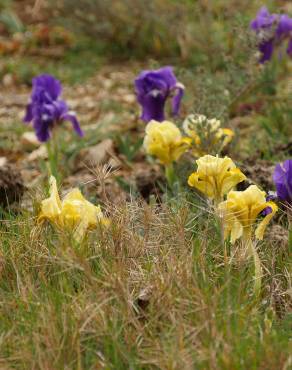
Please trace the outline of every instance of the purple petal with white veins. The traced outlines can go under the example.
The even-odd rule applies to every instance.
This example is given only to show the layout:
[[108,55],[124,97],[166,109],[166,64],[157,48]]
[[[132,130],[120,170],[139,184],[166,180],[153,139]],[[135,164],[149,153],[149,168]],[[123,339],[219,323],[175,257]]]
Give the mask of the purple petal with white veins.
[[288,44],[287,50],[287,54],[292,57],[292,35],[291,37]]
[[278,26],[276,32],[276,36],[279,38],[283,38],[287,37],[292,30],[292,18],[285,14],[284,14],[280,16]]
[[273,51],[274,49],[273,40],[269,40],[271,41],[267,41],[261,44],[259,47],[261,54],[262,54],[260,59],[260,63],[264,63],[272,58]]
[[183,98],[184,92],[184,87],[182,84],[178,83],[177,83],[175,88],[176,92],[176,93],[172,100],[172,111],[175,116],[179,114],[180,107],[182,98]]
[[56,79],[52,76],[48,74],[45,74],[38,76],[33,79],[33,89],[32,100],[38,95],[40,91],[45,91],[47,95],[48,96],[53,100],[57,100],[59,96],[60,96],[62,91],[62,87],[60,81]]
[[29,123],[31,122],[33,118],[33,114],[32,109],[33,108],[31,103],[27,105],[25,115],[23,119],[24,124],[25,123]]
[[286,201],[291,202],[292,198],[292,160],[287,160],[282,164],[277,164],[275,168],[273,176],[273,180],[275,184],[278,198],[284,201]]
[[76,114],[72,112],[69,112],[65,114],[60,118],[65,121],[70,121],[72,123],[73,127],[73,128],[77,134],[81,137],[85,136],[84,135],[84,133],[81,128],[78,120],[77,119]]
[[156,70],[152,70],[142,71],[136,79],[135,82],[135,88],[138,101],[142,108],[141,119],[148,123],[152,119],[159,121],[164,121],[164,109],[167,98],[168,98],[173,90],[177,90],[177,94],[174,98],[172,104],[172,109],[174,114],[178,114],[181,99],[183,94],[182,85],[179,85],[173,71],[173,69],[170,65]]
[[33,122],[33,126],[37,137],[40,142],[45,142],[49,140],[50,138],[50,128],[51,124],[50,121],[46,121],[39,119],[35,119]]
[[259,31],[264,28],[271,28],[274,23],[277,19],[277,15],[275,14],[270,14],[267,8],[266,7],[262,7],[258,12],[255,19],[251,21],[250,26],[254,31]]
[[160,94],[159,94],[155,96],[151,95],[143,96],[143,100],[139,100],[141,101],[142,109],[141,119],[146,122],[148,122],[151,120],[155,120],[159,122],[161,122],[165,119],[164,114],[164,108],[166,100],[167,99]]

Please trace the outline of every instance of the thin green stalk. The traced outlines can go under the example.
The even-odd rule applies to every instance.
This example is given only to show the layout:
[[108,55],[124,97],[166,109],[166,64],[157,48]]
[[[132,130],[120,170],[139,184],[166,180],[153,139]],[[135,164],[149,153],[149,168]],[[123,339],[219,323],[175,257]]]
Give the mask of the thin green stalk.
[[56,132],[56,130],[55,129],[52,133],[52,137],[50,139],[46,144],[48,155],[48,169],[49,175],[51,175],[55,177],[58,183],[60,182],[61,178],[59,168],[59,149],[58,136]]
[[171,163],[165,166],[165,176],[168,184],[171,190],[172,188],[173,190],[175,184],[177,180],[174,169],[173,163]]
[[244,239],[244,245],[246,248],[249,255],[253,257],[254,263],[254,292],[256,296],[259,296],[261,289],[261,285],[262,271],[260,259],[257,252],[254,244],[250,235],[249,233]]

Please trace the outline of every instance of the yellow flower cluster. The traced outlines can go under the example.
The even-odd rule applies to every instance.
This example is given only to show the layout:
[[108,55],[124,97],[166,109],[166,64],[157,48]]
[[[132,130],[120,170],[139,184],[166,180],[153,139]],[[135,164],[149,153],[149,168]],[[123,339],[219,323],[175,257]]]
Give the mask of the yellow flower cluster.
[[232,139],[234,135],[232,130],[225,128],[221,128],[221,124],[219,120],[215,119],[209,119],[202,115],[189,115],[183,123],[183,130],[187,136],[183,137],[178,127],[173,123],[169,121],[158,122],[154,120],[150,121],[146,127],[146,134],[144,140],[144,147],[147,153],[156,157],[157,157],[161,164],[166,166],[178,160],[184,152],[190,149],[192,154],[196,156],[200,156],[208,150],[215,150],[218,152],[222,150]]
[[184,120],[183,125],[183,129],[186,134],[192,139],[192,151],[193,155],[197,156],[201,156],[211,151],[219,152],[230,143],[234,136],[234,132],[230,129],[221,127],[221,122],[215,118],[209,120],[206,116],[197,114],[191,114]]
[[48,220],[55,226],[61,229],[67,229],[73,232],[73,236],[77,241],[81,241],[85,235],[88,229],[96,227],[100,223],[108,226],[109,220],[105,218],[99,206],[95,206],[84,198],[79,189],[75,188],[70,191],[64,198],[62,202],[59,195],[55,178],[51,175],[50,182],[50,196],[41,202],[41,211],[39,217],[39,221]]
[[[254,232],[257,239],[262,239],[266,227],[277,210],[277,205],[273,202],[266,202],[266,193],[262,191],[255,185],[251,185],[244,191],[236,191],[232,190],[235,186],[246,178],[244,174],[238,169],[229,157],[220,158],[217,156],[205,155],[197,160],[197,171],[193,173],[189,176],[188,183],[191,187],[194,187],[204,194],[214,202],[220,215],[223,217],[224,225],[224,235],[225,239],[231,236],[231,242],[233,243],[238,239],[242,237],[246,240],[251,238],[252,234],[252,230],[257,218],[263,210],[268,209],[269,210]],[[223,199],[226,194],[226,200]]]

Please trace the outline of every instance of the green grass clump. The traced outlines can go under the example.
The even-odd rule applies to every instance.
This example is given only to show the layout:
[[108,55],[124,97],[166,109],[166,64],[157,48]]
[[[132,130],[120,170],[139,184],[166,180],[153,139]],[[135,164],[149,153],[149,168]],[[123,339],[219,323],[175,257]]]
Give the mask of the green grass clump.
[[165,205],[160,209],[137,203],[127,203],[111,210],[112,223],[109,230],[95,230],[79,245],[48,226],[42,230],[28,214],[12,215],[1,226],[1,269],[0,292],[1,363],[4,368],[75,369],[103,368],[108,369],[193,369],[262,369],[289,368],[291,361],[291,315],[289,307],[289,297],[291,265],[291,253],[284,248],[266,242],[259,245],[259,251],[265,267],[262,293],[260,297],[253,296],[253,261],[241,263],[225,261],[220,236],[214,217],[203,209],[188,205],[181,198],[181,205],[174,208]]

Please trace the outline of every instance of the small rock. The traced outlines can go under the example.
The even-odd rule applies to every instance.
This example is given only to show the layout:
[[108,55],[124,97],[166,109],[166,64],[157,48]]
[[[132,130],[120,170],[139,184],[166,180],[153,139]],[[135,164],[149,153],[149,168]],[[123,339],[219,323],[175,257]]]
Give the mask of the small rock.
[[135,102],[136,100],[136,96],[133,94],[124,94],[123,96],[123,100],[127,103],[131,104]]
[[5,157],[0,157],[0,168],[5,166],[7,163],[7,158]]
[[138,297],[137,297],[135,302],[140,312],[143,311],[145,311],[149,305],[153,287],[152,286],[148,286],[140,291]]
[[25,188],[23,182],[21,174],[15,166],[6,164],[8,165],[0,167],[0,205],[5,208],[11,204],[20,200],[23,194]]
[[268,240],[273,243],[284,248],[288,247],[289,236],[288,233],[289,233],[287,229],[286,230],[283,226],[276,224],[272,224],[267,231],[266,235]]
[[13,85],[14,81],[13,76],[12,74],[5,74],[3,77],[2,82],[5,87],[9,87]]
[[22,169],[21,172],[22,177],[25,184],[27,188],[33,188],[35,184],[36,181],[35,180],[40,178],[41,176],[40,172],[38,170],[34,169]]
[[104,202],[108,202],[116,205],[123,204],[127,201],[130,201],[129,194],[124,191],[116,182],[109,182],[105,184],[105,192],[103,192],[103,190],[101,186],[98,187],[97,192],[98,197],[104,201]]
[[164,182],[164,179],[159,170],[160,169],[156,167],[142,166],[140,163],[140,168],[135,169],[135,180],[137,188],[141,195],[146,201],[150,201],[150,196],[153,195],[158,198],[161,196],[161,190],[159,184]]
[[101,164],[105,164],[109,159],[114,150],[113,149],[113,142],[111,139],[107,139],[103,141],[96,145],[81,151],[79,158],[80,162],[82,162],[89,166],[94,167]]
[[[254,160],[246,161],[242,166],[243,172],[247,177],[247,181],[238,185],[237,189],[240,190],[245,190],[246,187],[253,183],[262,187],[268,190],[273,188],[273,184],[272,175],[274,170],[274,166],[272,162],[265,160],[261,160],[259,159],[255,162]],[[247,185],[244,189],[241,186]]]
[[41,144],[37,138],[34,132],[25,132],[21,137],[21,143],[24,149],[29,151],[38,148]]
[[46,159],[48,156],[47,149],[45,145],[41,145],[40,147],[29,154],[27,158],[27,161],[32,162],[41,159]]
[[108,162],[108,163],[112,170],[120,168],[122,164],[117,158],[110,158]]
[[113,86],[114,82],[110,79],[104,79],[102,82],[105,89],[109,89]]

